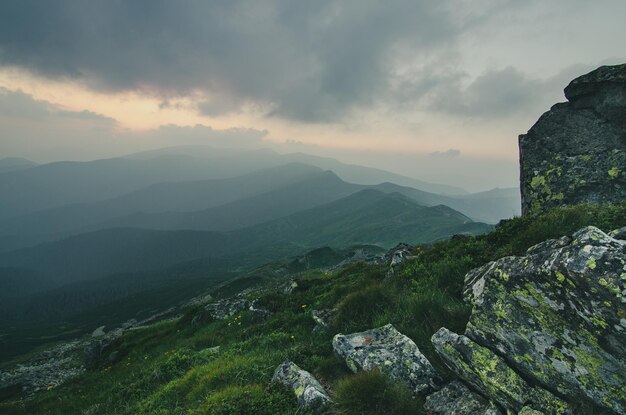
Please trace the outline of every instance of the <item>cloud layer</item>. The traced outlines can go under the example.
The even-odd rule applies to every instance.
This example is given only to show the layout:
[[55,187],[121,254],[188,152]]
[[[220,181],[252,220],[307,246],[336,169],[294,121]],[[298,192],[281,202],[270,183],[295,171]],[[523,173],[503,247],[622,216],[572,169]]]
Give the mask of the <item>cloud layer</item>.
[[436,52],[449,49],[463,30],[509,1],[481,1],[479,15],[463,2],[447,0],[440,2],[401,0],[294,1],[288,0],[195,1],[139,0],[134,1],[60,0],[45,1],[21,0],[0,4],[0,62],[5,65],[15,65],[47,77],[75,79],[93,88],[109,91],[140,89],[167,97],[201,90],[209,98],[198,107],[202,113],[212,115],[231,112],[250,102],[263,107],[269,115],[307,122],[338,120],[352,109],[372,105],[391,96],[394,78],[400,77],[398,62],[410,56],[412,61],[422,59],[426,61]]

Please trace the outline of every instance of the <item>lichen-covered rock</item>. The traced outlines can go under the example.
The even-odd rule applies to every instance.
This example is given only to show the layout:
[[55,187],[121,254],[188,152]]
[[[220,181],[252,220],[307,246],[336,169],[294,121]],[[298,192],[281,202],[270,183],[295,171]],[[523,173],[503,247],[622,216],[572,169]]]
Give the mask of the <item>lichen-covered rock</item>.
[[328,330],[330,327],[332,317],[336,313],[336,309],[325,309],[323,310],[312,310],[312,317],[316,324],[314,331],[318,332]]
[[405,243],[400,243],[394,247],[387,252],[383,257],[383,261],[385,264],[389,264],[389,269],[386,275],[387,277],[391,277],[400,267],[403,262],[410,256],[414,249],[412,246]]
[[625,240],[626,240],[626,227],[622,227],[622,228],[617,229],[610,232],[609,235],[610,236],[616,239]]
[[565,91],[568,102],[555,105],[538,120],[528,133],[519,137],[521,175],[522,209],[523,214],[532,214],[546,211],[554,207],[586,202],[597,203],[616,203],[626,200],[626,127],[626,64],[612,66],[603,66],[572,81]]
[[544,389],[529,385],[524,379],[508,366],[504,360],[490,350],[477,344],[465,336],[454,333],[445,328],[442,328],[432,336],[432,342],[437,352],[452,371],[487,397],[497,403],[510,410],[519,411],[526,405],[536,409],[540,409],[549,414],[566,414],[567,404]]
[[484,398],[468,389],[462,382],[457,381],[453,381],[440,390],[427,397],[424,408],[429,414],[436,415],[501,415],[501,413],[494,404],[488,401]]
[[227,318],[239,313],[245,309],[249,306],[249,302],[242,294],[233,298],[223,299],[213,303],[207,304],[204,309],[209,313],[212,318],[219,320]]
[[403,382],[416,393],[427,392],[434,388],[433,379],[437,377],[435,370],[429,361],[420,351],[416,344],[410,339],[396,330],[393,325],[389,324],[385,326],[362,332],[346,335],[338,334],[333,337],[333,348],[336,354],[345,359],[348,366],[355,373],[360,371],[379,370],[391,378]]
[[585,227],[570,238],[564,238],[530,248],[526,256],[502,258],[466,274],[465,298],[474,305],[465,334],[476,342],[489,347],[505,357],[514,368],[525,376],[573,401],[585,396],[597,405],[619,413],[626,413],[626,270],[626,241],[615,239],[594,227]]
[[519,411],[518,415],[545,415],[543,412],[536,410],[526,406],[520,411]]
[[280,383],[294,390],[294,392],[297,398],[299,407],[314,411],[318,413],[323,411],[332,401],[321,384],[308,372],[301,369],[294,363],[287,360],[276,368],[272,381]]

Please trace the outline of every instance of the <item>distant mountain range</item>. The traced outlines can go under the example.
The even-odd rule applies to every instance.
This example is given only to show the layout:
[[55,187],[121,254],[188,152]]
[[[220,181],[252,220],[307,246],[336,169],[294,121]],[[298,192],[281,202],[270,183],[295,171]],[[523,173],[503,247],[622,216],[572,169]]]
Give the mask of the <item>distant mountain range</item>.
[[63,162],[38,165],[22,160],[0,159],[0,312],[5,318],[0,324],[0,335],[20,339],[10,347],[34,346],[45,339],[29,338],[29,326],[45,337],[64,338],[66,317],[75,330],[85,330],[96,321],[119,322],[181,300],[221,281],[228,281],[268,261],[287,260],[312,250],[308,260],[340,261],[346,248],[361,246],[372,252],[385,250],[400,242],[429,244],[457,234],[481,234],[491,229],[494,222],[518,214],[519,196],[514,189],[498,189],[478,194],[467,194],[463,189],[427,183],[376,169],[345,164],[335,160],[296,153],[283,155],[267,150],[248,151],[211,149],[206,147],[180,147],[91,162]]
[[157,269],[200,258],[226,258],[243,255],[236,261],[239,266],[254,265],[268,260],[292,255],[317,246],[329,245],[338,247],[359,244],[376,244],[387,247],[402,241],[413,243],[428,243],[459,233],[481,233],[489,230],[490,226],[475,222],[466,216],[446,206],[425,207],[398,193],[386,193],[372,189],[365,189],[335,201],[260,224],[228,232],[219,232],[196,230],[153,230],[133,228],[109,228],[0,254],[0,267],[37,271],[59,284],[80,280],[96,279],[109,274]]
[[23,158],[13,157],[7,158],[0,158],[0,174],[2,173],[21,170],[36,166],[37,163],[31,161]]
[[[519,213],[519,195],[516,189],[498,189],[483,193],[458,196],[446,196],[388,182],[372,185],[365,185],[346,182],[333,172],[302,163],[291,163],[259,170],[239,176],[217,179],[157,183],[110,198],[82,203],[73,203],[42,209],[23,208],[24,204],[42,206],[58,204],[61,200],[92,199],[96,198],[95,189],[108,183],[107,189],[120,179],[119,171],[105,173],[110,166],[98,172],[95,187],[86,189],[90,181],[84,177],[94,176],[94,166],[90,165],[82,180],[68,180],[67,190],[57,191],[63,182],[62,177],[69,177],[68,170],[53,180],[39,171],[43,166],[21,172],[0,174],[0,182],[5,184],[4,212],[6,217],[0,220],[0,251],[8,251],[81,233],[114,227],[131,227],[166,230],[202,230],[229,231],[254,225],[337,200],[364,189],[375,189],[386,193],[397,192],[424,206],[446,205],[476,220],[492,224]],[[163,156],[147,164],[147,160],[108,160],[105,164],[111,163],[132,177],[127,181],[143,182],[150,175],[144,171],[138,178],[128,171],[133,162],[139,163],[150,172],[172,170],[175,157],[189,156]],[[202,167],[194,158],[183,175],[196,174]],[[74,174],[81,174],[85,164],[68,164],[69,170],[79,170]],[[21,182],[21,191],[9,192],[7,188],[16,186]],[[30,211],[30,213],[15,214],[16,210]],[[132,171],[142,170],[137,166],[133,166]],[[11,199],[10,193],[19,195]],[[102,198],[107,192],[97,194]],[[215,175],[218,168],[213,164]],[[157,163],[161,170],[154,168]]]

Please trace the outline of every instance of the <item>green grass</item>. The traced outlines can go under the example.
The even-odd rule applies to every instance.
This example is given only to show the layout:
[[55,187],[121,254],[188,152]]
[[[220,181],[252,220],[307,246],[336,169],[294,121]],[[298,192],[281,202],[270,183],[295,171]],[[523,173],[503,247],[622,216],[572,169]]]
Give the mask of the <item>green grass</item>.
[[[261,294],[260,303],[273,313],[265,322],[255,322],[248,311],[225,321],[208,321],[198,328],[192,328],[190,322],[196,309],[177,322],[160,323],[124,336],[117,349],[123,358],[111,366],[105,364],[55,389],[41,393],[31,400],[0,403],[0,413],[5,414],[209,414],[299,414],[292,392],[271,383],[272,372],[281,361],[289,359],[311,372],[326,386],[337,405],[334,412],[347,414],[389,413],[420,413],[422,402],[410,396],[404,387],[376,373],[353,375],[332,352],[331,340],[334,333],[362,330],[390,323],[413,340],[446,378],[446,372],[430,344],[431,335],[443,325],[456,332],[463,332],[470,310],[461,297],[464,274],[471,269],[503,256],[523,253],[530,246],[546,239],[570,234],[586,225],[595,225],[606,231],[626,225],[626,204],[615,206],[582,206],[557,210],[544,215],[507,221],[489,234],[476,237],[458,237],[429,246],[418,247],[413,258],[391,278],[385,278],[388,267],[357,263],[334,273],[311,270],[297,277],[299,287],[290,296],[277,289]],[[314,333],[311,309],[338,308],[329,333]],[[205,349],[220,345],[219,353],[213,354]]]

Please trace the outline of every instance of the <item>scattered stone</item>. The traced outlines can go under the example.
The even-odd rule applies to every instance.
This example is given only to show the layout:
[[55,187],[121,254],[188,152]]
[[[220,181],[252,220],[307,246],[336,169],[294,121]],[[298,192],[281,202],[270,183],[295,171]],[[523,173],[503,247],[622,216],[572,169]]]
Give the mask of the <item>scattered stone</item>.
[[521,175],[522,209],[523,214],[534,214],[547,211],[555,207],[581,203],[619,203],[626,200],[626,141],[624,137],[626,130],[626,64],[612,66],[603,66],[572,81],[564,91],[569,102],[557,104],[544,114],[526,134],[519,137]]
[[477,344],[465,336],[458,335],[445,328],[442,328],[432,336],[432,343],[446,365],[458,376],[479,391],[485,396],[509,410],[519,411],[526,405],[544,410],[548,414],[562,414],[567,413],[567,404],[544,389],[531,386],[506,364],[504,360],[490,350]]
[[403,382],[416,393],[425,393],[435,388],[433,379],[437,377],[435,370],[429,361],[420,351],[415,343],[410,339],[396,330],[392,325],[388,325],[363,332],[346,335],[340,334],[335,335],[333,339],[333,348],[336,354],[345,359],[348,366],[353,372],[368,371],[377,369],[391,378]]
[[327,309],[323,310],[312,310],[312,317],[316,324],[314,331],[324,331],[330,329],[331,320],[337,310],[335,309]]
[[99,327],[93,331],[91,336],[94,338],[101,337],[105,335],[104,328],[107,326],[101,326]]
[[427,396],[424,408],[429,414],[436,415],[501,415],[501,413],[493,403],[488,401],[484,398],[468,389],[464,384],[458,381],[453,381],[439,391]]
[[314,376],[298,367],[294,362],[286,361],[276,368],[272,381],[280,383],[294,390],[300,408],[304,408],[319,413],[323,411],[332,401],[321,384],[316,380]]
[[[105,334],[104,336],[93,338],[85,344],[83,349],[84,353],[84,367],[89,370],[96,368],[101,359],[108,354],[114,354],[114,360],[119,354],[112,350],[112,347],[123,334],[125,329],[119,328]],[[130,329],[132,327],[128,327],[126,330]]]
[[213,347],[207,348],[200,351],[199,353],[206,356],[212,356],[217,355],[220,351],[221,347],[219,346],[215,346]]
[[271,313],[270,311],[263,307],[258,306],[257,304],[258,300],[255,300],[249,303],[251,304],[248,306],[248,310],[252,313],[252,317],[255,322],[260,322],[264,321],[268,318],[270,317]]
[[205,309],[215,319],[220,320],[225,319],[239,313],[245,309],[249,306],[249,301],[241,294],[235,297],[221,300],[207,305],[206,304]]
[[527,256],[503,258],[472,271],[466,275],[465,297],[474,306],[465,334],[473,340],[507,357],[509,364],[517,371],[546,388],[575,401],[583,395],[599,406],[620,413],[626,412],[626,316],[626,241],[615,239],[594,227],[585,227],[569,238],[545,242],[529,249]]
[[299,286],[296,280],[292,279],[290,279],[285,285],[283,289],[283,292],[286,294],[290,294],[294,292]]
[[9,370],[0,370],[0,389],[21,389],[22,393],[29,396],[39,391],[46,390],[57,387],[66,381],[75,377],[84,372],[80,351],[83,344],[81,341],[72,341],[42,352],[27,362],[19,365]]
[[410,256],[414,248],[412,246],[405,243],[400,243],[394,247],[387,252],[383,257],[384,263],[389,264],[389,269],[386,276],[389,277],[395,274],[395,273],[408,256]]

